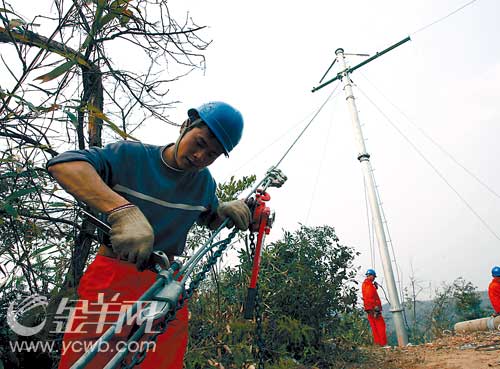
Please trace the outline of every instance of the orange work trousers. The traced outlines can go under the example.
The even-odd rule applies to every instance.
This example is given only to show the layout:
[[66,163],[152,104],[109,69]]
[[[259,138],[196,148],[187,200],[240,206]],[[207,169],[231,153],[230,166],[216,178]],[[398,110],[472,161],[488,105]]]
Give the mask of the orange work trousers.
[[[71,312],[62,343],[62,354],[58,369],[68,369],[75,363],[77,359],[87,351],[92,343],[96,341],[117,319],[119,315],[127,306],[131,306],[156,280],[156,274],[150,271],[138,272],[133,264],[104,256],[97,255],[95,260],[90,264],[81,280],[78,289],[78,301],[75,309]],[[85,368],[90,369],[102,369],[116,353],[126,347],[130,352],[124,362],[129,362],[133,354],[146,346],[147,352],[145,360],[134,368],[139,369],[151,369],[155,368],[170,369],[182,369],[184,356],[188,340],[188,315],[187,302],[182,309],[177,311],[175,320],[169,323],[166,332],[158,336],[156,344],[149,345],[140,341],[127,344],[127,340],[133,333],[134,323],[132,318],[108,344],[100,346],[97,354]],[[143,337],[147,338],[150,334],[146,333]]]
[[372,330],[374,341],[374,343],[378,345],[383,346],[387,345],[386,327],[385,322],[381,314],[377,317],[371,314],[368,314],[368,320]]

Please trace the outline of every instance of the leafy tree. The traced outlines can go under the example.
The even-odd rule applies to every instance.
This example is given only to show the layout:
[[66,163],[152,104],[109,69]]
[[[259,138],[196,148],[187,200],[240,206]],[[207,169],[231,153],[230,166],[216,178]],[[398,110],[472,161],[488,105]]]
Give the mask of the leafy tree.
[[425,290],[422,286],[422,281],[417,279],[412,268],[409,280],[410,284],[404,288],[404,307],[407,320],[408,328],[409,341],[415,344],[425,342],[429,337],[429,335],[425,328],[426,321],[422,318],[424,314],[421,308],[421,301],[418,300],[418,296]]
[[484,312],[481,307],[481,299],[476,287],[472,283],[465,280],[464,278],[460,277],[453,282],[453,296],[455,300],[455,307],[458,319],[461,320],[466,320],[477,319],[483,316]]
[[[16,12],[16,8],[3,1],[0,9],[0,32],[2,75],[0,88],[0,267],[7,275],[1,279],[0,306],[5,308],[15,295],[39,293],[51,297],[47,315],[51,317],[60,298],[66,295],[72,295],[96,246],[91,236],[96,230],[92,224],[78,218],[74,206],[60,188],[52,182],[44,168],[46,161],[61,151],[74,148],[83,149],[118,139],[132,139],[136,129],[148,121],[171,124],[168,113],[177,99],[169,94],[171,83],[196,68],[205,68],[203,52],[209,44],[200,37],[204,27],[197,26],[190,16],[175,17],[165,0],[53,0],[47,13],[27,20]],[[33,367],[25,356],[4,360],[9,367]],[[126,48],[128,55],[134,55],[135,65],[121,55]],[[0,332],[6,332],[5,326],[0,326]],[[38,368],[42,361],[35,357]],[[0,317],[4,317],[4,311],[0,309]],[[17,338],[2,336],[8,340]]]
[[456,318],[455,312],[453,308],[453,286],[445,283],[443,283],[441,287],[436,290],[436,294],[433,300],[433,306],[428,321],[428,326],[433,337],[441,337],[445,331],[452,329],[454,323],[453,323]]
[[[55,0],[52,6],[55,13],[48,16],[38,16],[32,21],[25,20],[9,5],[0,9],[0,42],[7,44],[2,54],[5,71],[12,78],[2,85],[0,91],[0,128],[2,163],[11,163],[26,179],[20,182],[15,175],[7,194],[7,200],[27,196],[37,206],[19,215],[29,218],[32,213],[39,218],[52,202],[53,212],[60,211],[51,221],[58,224],[73,223],[73,219],[66,214],[67,207],[54,204],[54,187],[46,186],[46,176],[40,181],[40,171],[47,159],[56,154],[58,146],[83,149],[89,146],[103,146],[103,126],[107,127],[112,136],[132,139],[131,133],[150,118],[169,123],[168,110],[173,103],[167,99],[168,83],[191,70],[204,64],[204,58],[200,53],[209,45],[197,36],[201,28],[188,17],[181,24],[171,17],[166,0],[111,0],[73,1]],[[65,278],[65,288],[72,288],[78,284],[92,247],[92,242],[87,233],[94,228],[85,221],[74,245],[69,272]],[[125,48],[140,64],[136,69],[127,69],[125,60],[117,53]],[[15,217],[19,214],[12,202],[2,205],[4,211],[2,217]],[[46,36],[37,31],[39,21],[43,21],[43,29],[52,29]],[[176,74],[166,76],[164,72],[167,67]],[[29,182],[29,188],[23,182]]]
[[[351,248],[340,244],[333,228],[328,226],[316,227],[301,226],[297,231],[285,233],[281,240],[269,244],[263,253],[259,282],[260,308],[263,315],[263,328],[265,345],[264,352],[266,358],[274,368],[283,367],[279,362],[295,362],[298,368],[300,363],[325,368],[335,361],[343,351],[349,338],[347,331],[358,327],[352,316],[358,314],[356,307],[356,289],[354,279],[356,271],[352,263],[357,253]],[[253,325],[242,319],[242,312],[251,266],[249,241],[238,255],[240,264],[234,267],[226,267],[218,276],[219,293],[215,291],[213,282],[207,284],[190,306],[192,311],[190,347],[186,361],[188,368],[205,367],[207,360],[227,366],[241,367],[253,361],[252,352],[256,348],[253,339]],[[222,316],[214,314],[216,298],[220,298]]]
[[459,321],[480,318],[484,313],[480,307],[481,301],[477,288],[472,283],[467,281],[464,278],[460,277],[450,284],[443,283],[441,287],[436,290],[436,294],[433,300],[432,310],[428,319],[427,326],[433,338],[442,336],[444,331],[451,331],[455,323]]

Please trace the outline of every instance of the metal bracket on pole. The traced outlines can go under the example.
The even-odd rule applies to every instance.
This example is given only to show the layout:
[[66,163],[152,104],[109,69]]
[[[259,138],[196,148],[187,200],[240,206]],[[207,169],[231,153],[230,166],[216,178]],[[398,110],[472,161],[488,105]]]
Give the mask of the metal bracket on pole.
[[358,155],[357,159],[359,160],[357,161],[362,161],[369,160],[370,158],[370,154],[366,153],[365,153]]
[[[350,73],[372,61],[397,47],[411,40],[410,36],[407,37],[393,45],[387,48],[380,52],[378,52],[373,56],[353,67],[340,72],[332,79],[316,87],[311,90],[313,92],[317,91],[322,88],[337,80],[341,79],[345,73]],[[342,50],[343,53],[343,49],[336,49],[338,50]]]
[[405,310],[402,308],[398,308],[400,309],[390,309],[389,311],[393,313],[398,312],[402,312]]

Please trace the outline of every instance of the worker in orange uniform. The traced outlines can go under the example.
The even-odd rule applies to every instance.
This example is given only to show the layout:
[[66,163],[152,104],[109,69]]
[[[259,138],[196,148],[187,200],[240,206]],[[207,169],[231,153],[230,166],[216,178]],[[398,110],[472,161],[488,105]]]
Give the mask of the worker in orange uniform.
[[489,285],[488,292],[491,304],[495,312],[495,315],[500,315],[500,266],[496,266],[492,268],[492,276],[493,278]]
[[368,320],[372,330],[375,344],[382,346],[386,346],[387,344],[386,327],[385,322],[382,316],[382,305],[377,291],[378,287],[377,283],[374,281],[376,277],[376,272],[372,269],[368,269],[366,273],[366,278],[362,285],[362,294],[364,306],[364,310],[367,312]]
[[[59,369],[71,368],[83,354],[117,319],[118,314],[140,298],[157,279],[157,274],[146,268],[152,251],[162,251],[172,261],[184,252],[188,231],[194,223],[216,229],[228,218],[238,229],[247,230],[252,214],[243,200],[219,202],[216,193],[217,185],[208,168],[218,157],[228,154],[239,142],[243,131],[243,117],[239,111],[225,102],[214,101],[189,110],[175,143],[159,146],[129,141],[120,141],[101,148],[92,147],[87,150],[69,151],[51,159],[47,164],[48,170],[61,186],[78,199],[101,213],[111,228],[109,242],[103,241],[94,260],[88,267],[79,284],[78,291],[79,299],[64,336]],[[147,345],[146,356],[140,365],[141,369],[182,369],[188,338],[188,307],[184,304],[165,333],[153,340],[152,350]],[[97,344],[99,353],[85,365],[86,369],[103,369],[116,353],[127,348],[127,342],[136,326],[127,318],[126,323],[117,330],[117,334],[104,345]],[[135,340],[130,342],[130,347],[142,347],[143,341]],[[125,363],[130,365],[135,353],[131,349]],[[147,336],[160,330],[155,327]]]

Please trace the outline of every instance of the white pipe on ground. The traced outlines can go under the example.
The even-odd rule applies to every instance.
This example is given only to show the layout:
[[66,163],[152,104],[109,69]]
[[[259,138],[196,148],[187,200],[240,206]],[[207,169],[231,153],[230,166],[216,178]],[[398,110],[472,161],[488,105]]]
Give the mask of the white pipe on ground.
[[455,332],[460,333],[482,331],[500,330],[500,316],[494,317],[489,317],[455,323],[454,328]]

